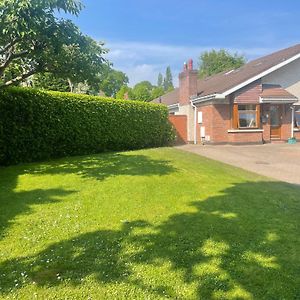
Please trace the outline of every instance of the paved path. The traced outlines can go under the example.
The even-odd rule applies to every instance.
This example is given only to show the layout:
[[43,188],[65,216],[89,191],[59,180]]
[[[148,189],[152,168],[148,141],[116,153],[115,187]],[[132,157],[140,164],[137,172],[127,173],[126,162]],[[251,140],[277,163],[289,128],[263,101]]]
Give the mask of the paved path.
[[280,180],[295,184],[300,184],[300,142],[294,145],[290,145],[285,143],[275,144],[239,146],[225,145],[211,146],[213,145],[190,145],[178,146],[177,148],[191,152],[216,160],[242,168],[253,172]]

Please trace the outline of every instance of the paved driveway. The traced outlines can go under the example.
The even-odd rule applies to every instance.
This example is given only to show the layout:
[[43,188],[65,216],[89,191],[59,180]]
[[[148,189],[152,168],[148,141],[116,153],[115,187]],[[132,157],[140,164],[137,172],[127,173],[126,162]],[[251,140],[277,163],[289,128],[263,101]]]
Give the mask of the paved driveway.
[[300,143],[293,145],[291,145],[284,143],[277,144],[273,144],[240,146],[222,145],[215,146],[209,145],[201,146],[203,145],[186,145],[177,147],[180,149],[192,152],[212,159],[217,160],[254,172],[283,181],[295,184],[300,184]]

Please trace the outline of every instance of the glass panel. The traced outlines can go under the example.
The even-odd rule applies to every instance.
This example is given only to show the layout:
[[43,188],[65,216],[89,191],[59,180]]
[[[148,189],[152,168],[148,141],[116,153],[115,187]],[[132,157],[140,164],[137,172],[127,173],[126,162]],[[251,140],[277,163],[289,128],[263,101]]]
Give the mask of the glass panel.
[[246,104],[248,105],[238,105],[238,109],[239,111],[242,110],[251,110],[256,111],[256,105],[250,104]]
[[249,112],[243,113],[245,112],[239,112],[239,126],[242,127],[249,127],[247,128],[257,127],[256,120],[256,111],[255,113]]
[[276,126],[280,126],[280,119],[279,110],[278,106],[271,106],[270,109],[270,125],[276,127]]
[[256,112],[256,105],[250,105],[238,105],[239,124],[239,127],[244,128],[253,128],[257,127]]
[[297,127],[300,127],[300,111],[296,111],[295,114],[295,122]]

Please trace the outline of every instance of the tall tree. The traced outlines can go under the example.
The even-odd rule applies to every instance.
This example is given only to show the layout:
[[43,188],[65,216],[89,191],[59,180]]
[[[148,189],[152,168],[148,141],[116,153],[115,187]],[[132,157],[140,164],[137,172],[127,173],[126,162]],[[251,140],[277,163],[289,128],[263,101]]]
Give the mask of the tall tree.
[[133,95],[132,88],[128,87],[127,85],[123,85],[117,93],[116,95],[116,99],[133,99],[134,97]]
[[170,66],[169,65],[166,69],[166,72],[164,80],[163,85],[165,91],[170,91],[174,89],[173,82],[173,80]]
[[138,83],[133,87],[132,91],[134,100],[146,101],[147,102],[152,100],[152,98],[151,93],[153,88],[152,84],[148,81],[143,81],[139,83]]
[[159,87],[163,87],[163,76],[160,72],[158,75],[157,86]]
[[45,0],[41,1],[31,0],[0,0],[0,88],[19,83],[34,74],[42,72],[49,72],[61,77],[67,77],[72,81],[92,80],[99,71],[104,60],[103,55],[106,51],[101,44],[82,34],[78,28],[72,21],[57,17],[57,11],[78,15],[82,8],[81,0]]
[[104,71],[100,74],[100,90],[105,93],[106,96],[111,97],[116,97],[117,92],[121,89],[121,87],[128,84],[129,80],[125,73],[113,69],[109,66],[107,66]]
[[163,95],[165,92],[163,88],[164,87],[154,87],[151,92],[151,99],[155,99]]
[[237,53],[232,54],[227,51],[223,49],[218,51],[213,49],[213,50],[204,52],[200,55],[199,62],[199,76],[203,78],[225,71],[229,71],[229,70],[238,68],[245,64],[246,60],[244,56]]
[[33,87],[36,88],[45,90],[56,91],[67,92],[69,91],[69,87],[68,80],[66,79],[60,78],[51,73],[38,73],[40,74],[35,74],[32,79],[33,83]]

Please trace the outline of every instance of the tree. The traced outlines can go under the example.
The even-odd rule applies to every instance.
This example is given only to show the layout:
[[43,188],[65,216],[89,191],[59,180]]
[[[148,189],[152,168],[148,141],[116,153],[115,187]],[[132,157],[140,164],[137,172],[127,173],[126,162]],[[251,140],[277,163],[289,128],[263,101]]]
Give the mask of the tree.
[[74,25],[72,21],[56,17],[58,11],[78,15],[82,8],[82,3],[78,0],[45,0],[41,1],[29,0],[0,0],[0,88],[19,83],[34,74],[42,72],[49,72],[54,74],[59,77],[68,78],[71,86],[73,82],[78,82],[86,80],[93,81],[96,74],[100,72],[104,60],[102,56],[106,51],[101,43],[97,43],[89,37],[82,34],[77,26]]
[[125,73],[115,70],[108,66],[107,66],[100,76],[100,90],[105,93],[106,96],[111,97],[116,97],[117,92],[121,89],[121,87],[128,84],[129,80]]
[[[133,95],[132,88],[128,87],[127,85],[123,85],[120,90],[116,93],[116,99],[133,99],[134,97]],[[126,95],[127,93],[127,97]]]
[[153,88],[152,84],[148,81],[143,81],[139,83],[138,83],[134,86],[132,91],[133,93],[133,99],[135,100],[146,101],[150,101],[152,100],[151,93]]
[[51,73],[38,73],[40,74],[35,74],[33,77],[33,86],[36,88],[46,90],[55,91],[68,92],[69,90],[69,85],[67,79],[63,79],[58,77]]
[[155,99],[163,95],[165,92],[163,88],[164,87],[156,87],[152,89],[151,95],[151,99]]
[[214,50],[204,52],[200,55],[199,62],[199,77],[204,78],[221,72],[226,71],[238,68],[245,64],[246,60],[244,56],[237,53],[231,54],[227,51],[222,49],[218,51]]
[[125,98],[125,94],[127,94],[127,99],[143,101],[148,102],[163,95],[165,92],[163,88],[164,87],[160,87],[154,86],[148,81],[143,81],[138,83],[132,88],[128,87],[127,85],[123,85],[119,91],[117,92],[116,97],[118,99],[123,99]]
[[164,90],[165,91],[170,91],[174,89],[172,75],[170,66],[169,65],[166,69],[166,73],[163,84]]
[[157,82],[157,86],[159,87],[163,87],[163,77],[161,73],[159,73]]

